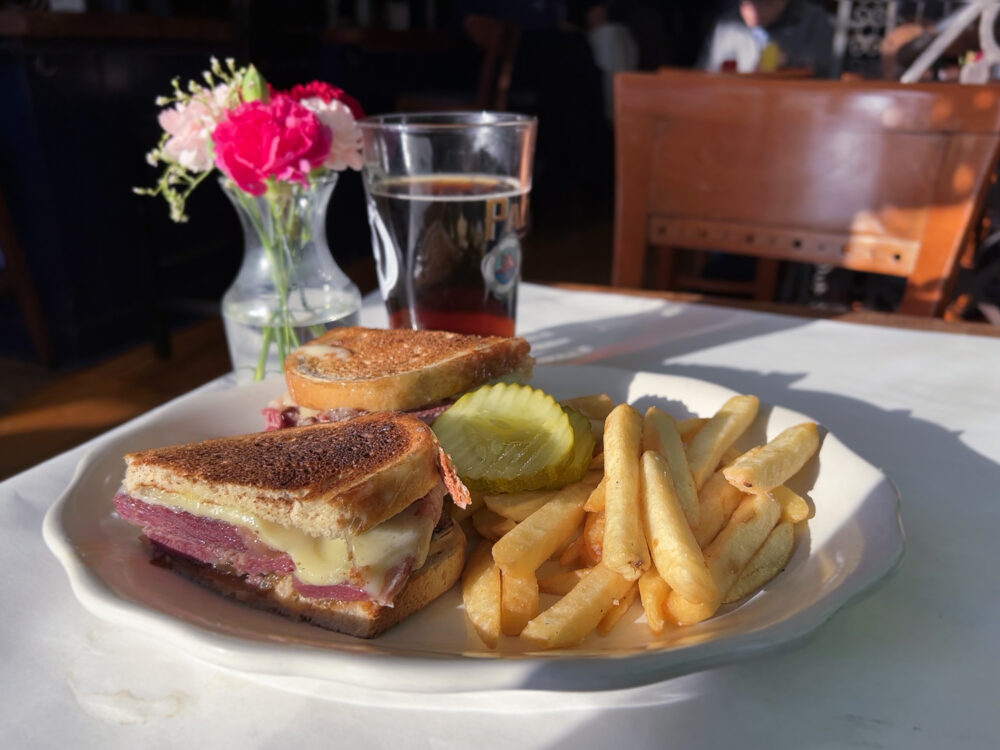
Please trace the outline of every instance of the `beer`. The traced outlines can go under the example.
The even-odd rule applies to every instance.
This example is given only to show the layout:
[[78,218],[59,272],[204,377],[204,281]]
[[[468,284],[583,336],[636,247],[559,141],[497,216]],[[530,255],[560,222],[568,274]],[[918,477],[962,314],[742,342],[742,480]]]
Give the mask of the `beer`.
[[520,276],[521,242],[527,230],[528,190],[515,178],[488,175],[436,174],[427,176],[393,177],[376,181],[368,186],[368,210],[380,286],[393,328],[408,327],[490,335],[514,335],[517,282]]

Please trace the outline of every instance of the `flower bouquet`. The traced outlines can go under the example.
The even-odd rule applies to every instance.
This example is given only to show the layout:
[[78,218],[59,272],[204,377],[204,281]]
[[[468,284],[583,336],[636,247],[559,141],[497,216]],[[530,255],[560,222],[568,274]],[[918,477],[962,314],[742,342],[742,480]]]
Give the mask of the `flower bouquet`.
[[220,184],[240,215],[246,243],[244,261],[236,280],[223,298],[223,316],[234,366],[239,380],[259,380],[271,372],[282,373],[284,358],[305,339],[317,336],[331,326],[355,323],[361,294],[333,261],[325,237],[325,210],[340,171],[362,168],[361,133],[356,120],[363,115],[357,101],[338,88],[317,81],[276,92],[252,65],[238,69],[232,59],[223,63],[213,58],[202,83],[190,81],[184,89],[175,78],[172,96],[157,98],[160,125],[165,130],[158,146],[147,154],[148,163],[164,168],[154,188],[136,188],[138,194],[165,197],[174,222],[187,222],[186,201],[196,187],[218,169]]

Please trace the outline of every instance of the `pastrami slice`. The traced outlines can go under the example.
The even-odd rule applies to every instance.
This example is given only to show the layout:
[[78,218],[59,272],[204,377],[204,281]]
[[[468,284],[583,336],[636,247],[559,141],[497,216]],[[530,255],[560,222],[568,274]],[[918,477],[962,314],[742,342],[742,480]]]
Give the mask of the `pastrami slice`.
[[[120,489],[112,501],[121,519],[139,526],[149,539],[168,553],[175,553],[235,575],[253,577],[273,575],[291,575],[293,588],[300,596],[313,599],[332,599],[340,601],[371,601],[390,606],[394,597],[405,585],[415,566],[414,556],[410,554],[384,572],[379,580],[364,580],[372,573],[366,568],[354,569],[347,580],[324,585],[307,584],[295,577],[296,564],[290,555],[267,545],[253,531],[217,518],[205,517],[157,503],[148,503]],[[433,529],[441,517],[444,486],[440,484],[408,509],[414,518],[424,518]]]

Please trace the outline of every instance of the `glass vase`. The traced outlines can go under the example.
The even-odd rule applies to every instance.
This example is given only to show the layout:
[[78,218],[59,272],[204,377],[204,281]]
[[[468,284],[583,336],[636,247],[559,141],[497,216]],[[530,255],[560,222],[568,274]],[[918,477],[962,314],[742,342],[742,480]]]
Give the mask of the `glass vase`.
[[326,238],[326,210],[338,176],[334,174],[311,180],[309,185],[280,182],[272,184],[264,195],[257,197],[243,191],[224,178],[221,182],[224,191],[236,209],[242,225],[245,243],[244,259],[236,278],[222,298],[222,312],[229,349],[238,383],[260,380],[269,375],[283,373],[283,361],[293,349],[332,327],[357,324],[361,300],[359,289],[343,272],[333,259]]

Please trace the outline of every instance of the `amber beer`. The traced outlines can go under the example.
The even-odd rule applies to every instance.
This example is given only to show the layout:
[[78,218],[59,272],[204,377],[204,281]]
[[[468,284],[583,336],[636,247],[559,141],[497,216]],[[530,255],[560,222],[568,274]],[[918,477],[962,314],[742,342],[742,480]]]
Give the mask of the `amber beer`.
[[527,229],[528,191],[517,179],[495,175],[437,174],[425,176],[391,177],[371,183],[368,190],[369,212],[379,280],[392,326],[509,336],[514,334],[517,289],[521,264],[521,244]]

